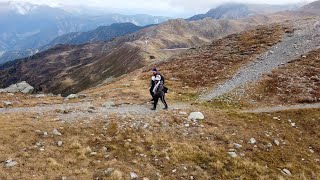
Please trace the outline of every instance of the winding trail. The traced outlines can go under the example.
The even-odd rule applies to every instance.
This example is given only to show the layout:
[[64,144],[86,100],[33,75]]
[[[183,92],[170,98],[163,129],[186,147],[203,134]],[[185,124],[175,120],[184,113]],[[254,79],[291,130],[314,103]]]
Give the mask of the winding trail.
[[267,113],[276,112],[292,110],[310,109],[320,109],[320,103],[316,103],[312,104],[300,104],[289,106],[279,106],[271,107],[261,108],[250,110],[243,111],[241,112],[250,113]]
[[[23,113],[36,113],[42,116],[49,115],[47,114],[55,115],[62,121],[70,121],[82,119],[102,118],[109,114],[118,114],[123,115],[127,114],[134,115],[146,115],[160,113],[165,111],[161,109],[160,105],[156,111],[151,111],[151,105],[145,104],[142,105],[136,104],[129,105],[127,104],[111,107],[97,107],[93,106],[90,102],[82,102],[80,103],[72,103],[56,104],[43,106],[27,107],[5,108],[0,108],[0,114]],[[177,103],[175,104],[171,104],[169,111],[174,110],[180,110],[178,109],[184,110],[189,108],[190,106],[189,104],[181,103]]]
[[200,99],[204,101],[210,100],[228,93],[239,87],[243,87],[251,83],[257,82],[263,75],[269,73],[283,65],[284,65],[292,61],[313,50],[320,48],[320,32],[319,19],[313,19],[306,21],[306,20],[294,22],[293,27],[297,30],[295,30],[294,34],[286,35],[281,42],[272,47],[268,52],[262,54],[253,61],[248,64],[240,69],[231,79],[219,85],[209,92],[201,96]]

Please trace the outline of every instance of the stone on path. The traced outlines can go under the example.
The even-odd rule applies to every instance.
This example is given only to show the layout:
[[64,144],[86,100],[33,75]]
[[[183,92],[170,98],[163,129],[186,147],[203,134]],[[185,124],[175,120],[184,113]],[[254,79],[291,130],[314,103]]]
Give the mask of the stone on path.
[[203,120],[205,118],[203,114],[200,112],[194,112],[190,113],[190,114],[188,118],[190,120]]

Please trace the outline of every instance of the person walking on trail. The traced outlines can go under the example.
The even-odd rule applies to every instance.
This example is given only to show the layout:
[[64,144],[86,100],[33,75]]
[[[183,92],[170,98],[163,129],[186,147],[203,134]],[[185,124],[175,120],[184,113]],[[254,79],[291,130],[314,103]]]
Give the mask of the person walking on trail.
[[165,107],[164,108],[165,110],[168,109],[168,106],[165,99],[165,95],[166,89],[164,85],[164,77],[158,72],[156,68],[153,68],[152,71],[153,75],[152,78],[150,92],[152,89],[151,95],[152,93],[153,101],[153,106],[152,110],[156,110],[159,99],[160,98]]

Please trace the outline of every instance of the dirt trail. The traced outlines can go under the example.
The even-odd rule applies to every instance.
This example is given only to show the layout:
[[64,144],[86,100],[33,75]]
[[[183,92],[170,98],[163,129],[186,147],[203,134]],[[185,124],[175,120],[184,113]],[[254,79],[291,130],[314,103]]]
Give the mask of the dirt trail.
[[319,18],[306,21],[298,21],[293,24],[295,30],[294,34],[287,35],[281,42],[274,46],[266,53],[262,54],[255,60],[239,70],[231,79],[218,86],[208,93],[200,97],[200,99],[206,101],[223,95],[229,93],[235,89],[257,81],[265,74],[269,73],[283,65],[284,65],[305,54],[313,50],[320,48],[320,31]]
[[271,107],[261,108],[250,110],[243,111],[241,112],[250,113],[267,113],[283,111],[292,110],[309,109],[316,109],[320,108],[320,103],[316,103],[314,104],[300,104],[289,106],[279,106]]
[[[141,104],[143,105],[135,104],[130,105],[126,104],[112,107],[98,107],[94,106],[89,102],[82,102],[80,103],[74,103],[56,104],[44,106],[27,107],[9,108],[0,108],[0,114],[21,113],[35,113],[45,116],[49,114],[55,115],[62,121],[70,121],[82,119],[102,118],[110,114],[124,114],[139,115],[143,115],[159,113],[163,112],[161,104],[156,111],[151,111],[151,105],[147,104]],[[169,110],[175,110],[182,109],[180,110],[188,109],[189,105],[181,103],[177,103],[171,105]]]

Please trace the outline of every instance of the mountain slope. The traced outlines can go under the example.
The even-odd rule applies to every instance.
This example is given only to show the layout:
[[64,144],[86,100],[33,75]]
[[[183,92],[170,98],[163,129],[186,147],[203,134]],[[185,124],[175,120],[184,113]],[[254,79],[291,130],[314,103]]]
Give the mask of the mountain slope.
[[[144,64],[148,64],[152,62],[165,59],[173,54],[178,53],[175,50],[168,52],[164,49],[182,47],[191,47],[208,42],[213,39],[217,39],[226,35],[252,27],[251,23],[241,23],[224,20],[207,20],[196,22],[188,22],[184,20],[172,20],[162,24],[143,29],[135,33],[121,37],[109,42],[103,42],[72,46],[68,45],[60,45],[43,52],[27,58],[18,60],[1,65],[0,66],[1,77],[0,86],[4,87],[24,79],[39,91],[59,93],[66,95],[71,93],[75,93],[98,84],[109,78],[116,77],[139,68]],[[148,39],[148,43],[147,52],[145,52],[145,40]]]
[[115,23],[124,23],[129,22],[141,26],[152,24],[160,23],[168,19],[167,17],[157,17],[146,15],[132,15],[132,16],[116,14],[103,15],[99,16],[74,15],[58,8],[54,8],[47,6],[34,5],[29,3],[14,2],[0,2],[0,52],[7,54],[0,56],[0,63],[18,58],[25,57],[26,54],[31,54],[57,37],[72,32],[84,32],[92,30],[100,26],[106,26]]
[[[31,57],[1,65],[0,68],[1,75],[0,80],[0,86],[5,87],[17,82],[25,80],[32,85],[39,91],[59,93],[65,95],[78,92],[87,88],[92,87],[110,78],[119,76],[136,69],[142,66],[165,60],[173,55],[177,55],[189,48],[194,48],[203,44],[208,43],[231,34],[247,30],[256,26],[262,22],[267,23],[282,21],[295,17],[287,14],[277,14],[272,16],[257,16],[239,20],[224,20],[208,19],[190,22],[181,19],[175,20],[171,20],[161,24],[143,29],[137,32],[117,38],[112,41],[73,46],[59,46],[48,50]],[[112,64],[106,63],[112,61],[119,66],[120,71],[112,70]],[[134,62],[133,64],[126,65],[125,61]],[[47,71],[42,71],[41,68],[50,67]],[[106,71],[110,72],[100,76]],[[85,74],[88,76],[80,76],[80,74]],[[102,67],[99,63],[105,64]],[[93,68],[84,68],[88,66]],[[82,72],[79,72],[79,66]],[[33,75],[35,71],[37,75]]]
[[304,6],[298,10],[300,11],[313,14],[316,15],[320,15],[320,1],[318,0],[316,1]]
[[208,17],[216,19],[237,19],[249,16],[251,13],[251,12],[247,6],[248,5],[242,4],[237,4],[231,3],[233,4],[226,4],[216,7],[218,8],[212,9],[205,14],[196,15],[188,19],[188,20],[193,21],[201,20]]
[[256,15],[263,15],[281,12],[284,11],[290,11],[295,10],[302,6],[302,4],[293,4],[279,5],[257,4],[252,4],[232,3],[226,3],[210,10],[205,14],[201,14],[193,16],[186,20],[193,21],[201,20],[206,18],[223,19],[238,19]]
[[86,32],[82,32],[66,34],[58,37],[49,43],[46,47],[51,47],[58,44],[66,44],[73,45],[89,43],[97,42],[102,41],[108,41],[114,38],[128,34],[135,32],[145,27],[143,27],[137,26],[131,23],[123,23],[119,24],[113,24],[109,26],[101,26],[94,30]]

